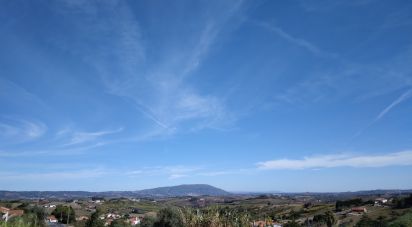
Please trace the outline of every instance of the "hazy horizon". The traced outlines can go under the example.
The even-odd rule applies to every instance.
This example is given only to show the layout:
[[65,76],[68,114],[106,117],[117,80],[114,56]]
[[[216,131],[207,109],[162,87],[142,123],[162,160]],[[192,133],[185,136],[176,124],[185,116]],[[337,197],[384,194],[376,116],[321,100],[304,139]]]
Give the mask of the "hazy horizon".
[[0,190],[40,190],[125,191],[184,184],[209,184],[228,191],[328,192],[370,190],[382,188],[399,189],[412,189],[412,1],[389,1],[241,1],[234,0],[212,1],[90,1],[86,0],[30,1],[0,1],[0,49]]
[[[223,188],[216,187],[216,188],[221,189],[230,193],[247,194],[265,193],[274,194],[279,193],[283,194],[284,193],[288,194],[301,193],[346,193],[366,191],[390,191],[394,190],[394,191],[398,190],[402,191],[406,190],[407,191],[412,190],[412,188],[391,188],[381,189],[383,188],[369,189],[352,190],[342,191],[290,191],[268,190],[256,190],[252,191],[232,190],[227,190]],[[95,193],[108,192],[134,191],[138,191],[150,189],[175,187],[179,186],[188,185],[207,185],[215,187],[215,185],[204,184],[198,183],[200,184],[190,184],[168,185],[161,185],[156,187],[150,188],[143,188],[127,190],[98,190],[94,191],[86,190],[34,190],[4,190],[0,189],[0,191],[23,192],[33,191],[34,192],[43,192],[47,191],[54,192],[63,192],[61,191],[74,192],[79,191]]]

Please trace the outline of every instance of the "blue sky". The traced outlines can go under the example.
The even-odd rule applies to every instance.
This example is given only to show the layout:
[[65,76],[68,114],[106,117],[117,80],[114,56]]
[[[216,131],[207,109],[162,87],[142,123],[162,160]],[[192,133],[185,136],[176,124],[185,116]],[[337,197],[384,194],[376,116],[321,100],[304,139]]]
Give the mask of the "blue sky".
[[1,1],[0,6],[0,178],[0,190],[131,190],[188,183],[206,183],[232,191],[340,191],[374,189],[412,188],[412,1],[405,1],[180,1],[114,1],[59,0],[55,1]]

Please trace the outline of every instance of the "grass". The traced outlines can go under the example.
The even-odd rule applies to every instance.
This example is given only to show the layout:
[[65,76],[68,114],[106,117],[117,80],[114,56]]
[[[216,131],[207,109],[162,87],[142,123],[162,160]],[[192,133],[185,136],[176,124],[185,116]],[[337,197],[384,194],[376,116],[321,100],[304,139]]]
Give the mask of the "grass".
[[399,217],[392,222],[390,226],[412,226],[412,210],[409,210],[407,213]]

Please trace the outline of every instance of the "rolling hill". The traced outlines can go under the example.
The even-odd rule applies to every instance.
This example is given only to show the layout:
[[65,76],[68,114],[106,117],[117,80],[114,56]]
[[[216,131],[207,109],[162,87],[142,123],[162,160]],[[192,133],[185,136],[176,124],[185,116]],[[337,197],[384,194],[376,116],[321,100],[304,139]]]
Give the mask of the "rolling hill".
[[230,195],[230,193],[218,188],[205,184],[188,184],[186,185],[182,185],[166,187],[161,187],[157,188],[134,191],[113,191],[99,192],[77,191],[0,191],[0,199],[4,199],[8,200],[15,199],[38,199],[42,198],[47,199],[63,199],[76,198],[99,197],[119,198],[120,197],[166,197],[189,196],[223,196]]

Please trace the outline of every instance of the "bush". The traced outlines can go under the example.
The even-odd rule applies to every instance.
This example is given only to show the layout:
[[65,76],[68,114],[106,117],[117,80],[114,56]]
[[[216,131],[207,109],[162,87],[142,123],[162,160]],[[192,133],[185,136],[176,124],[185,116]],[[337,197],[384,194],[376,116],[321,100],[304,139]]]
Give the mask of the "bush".
[[99,217],[100,216],[100,212],[99,210],[95,210],[97,211],[93,213],[92,214],[89,220],[87,220],[86,225],[86,227],[104,227],[104,223],[105,224]]
[[145,216],[140,225],[142,227],[150,227],[154,226],[155,221],[156,221],[154,217],[150,216]]
[[404,208],[408,208],[412,207],[412,194],[410,195],[409,196],[409,197],[397,199],[393,202],[395,202],[395,207],[400,209]]
[[363,205],[363,203],[362,199],[358,198],[354,199],[353,199],[341,201],[340,200],[336,201],[335,209],[338,211],[340,211],[344,208],[348,208],[354,206],[358,206]]
[[410,212],[403,215],[398,218],[393,222],[391,223],[390,227],[401,227],[412,226],[412,212]]
[[74,209],[70,206],[68,206],[58,205],[52,213],[61,223],[70,224],[68,223],[73,223],[76,221],[75,218],[75,213]]
[[377,220],[373,220],[368,217],[369,216],[364,215],[360,220],[355,226],[356,227],[387,227],[388,225],[388,224],[384,217],[380,216]]
[[165,208],[161,210],[160,210],[158,214],[157,215],[157,219],[155,223],[154,224],[155,227],[180,227],[184,226],[183,223],[182,217],[180,214],[179,210],[170,208]]
[[110,225],[110,227],[129,227],[132,225],[128,223],[127,224],[126,220],[120,219],[116,219],[118,220],[114,220]]

